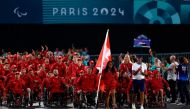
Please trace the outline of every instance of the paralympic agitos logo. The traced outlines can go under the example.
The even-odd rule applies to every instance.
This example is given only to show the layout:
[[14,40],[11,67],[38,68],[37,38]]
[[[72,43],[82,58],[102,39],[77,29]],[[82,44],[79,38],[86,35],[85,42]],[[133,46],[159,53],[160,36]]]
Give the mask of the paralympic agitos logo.
[[28,13],[26,11],[20,10],[20,7],[16,7],[13,11],[14,15],[15,14],[20,18],[24,16],[27,16]]

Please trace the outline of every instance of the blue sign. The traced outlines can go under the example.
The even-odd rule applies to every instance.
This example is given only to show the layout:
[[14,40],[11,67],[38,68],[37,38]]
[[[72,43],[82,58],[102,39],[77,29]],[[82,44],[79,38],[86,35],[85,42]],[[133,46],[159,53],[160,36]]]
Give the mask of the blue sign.
[[146,37],[147,36],[141,35],[139,36],[138,37],[134,39],[134,43],[133,47],[147,48],[151,48],[150,47],[151,40]]
[[132,0],[116,0],[118,1],[112,0],[43,0],[43,22],[46,23],[123,23],[127,24],[132,23],[133,19],[132,14],[133,16],[133,11],[130,10],[134,7],[130,4],[133,4]]
[[134,11],[134,23],[137,24],[170,24],[181,24],[180,16],[179,11],[180,5],[179,5],[181,0],[136,0],[134,4],[135,4]]
[[14,24],[24,23],[34,24],[32,23],[43,24],[74,24],[72,23],[79,24],[110,24],[190,24],[190,0],[3,0],[0,4],[0,23],[6,24],[9,23]]
[[24,24],[26,23],[35,24],[33,23],[38,24],[42,23],[42,11],[41,0],[4,0],[0,2],[0,23],[7,24]]

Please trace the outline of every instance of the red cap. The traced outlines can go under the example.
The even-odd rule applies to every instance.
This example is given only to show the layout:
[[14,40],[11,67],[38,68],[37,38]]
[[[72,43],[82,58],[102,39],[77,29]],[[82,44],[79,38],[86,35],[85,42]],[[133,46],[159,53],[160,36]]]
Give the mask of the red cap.
[[159,71],[158,70],[154,70],[152,73],[155,75],[159,74]]
[[43,65],[39,64],[37,66],[38,68],[42,66]]
[[58,59],[62,59],[62,56],[58,56]]
[[90,66],[92,64],[94,64],[94,62],[95,61],[91,60],[89,62]]
[[11,68],[12,69],[17,68],[17,66],[16,65],[12,65]]
[[74,56],[79,55],[77,52],[73,52],[72,55]]
[[25,58],[30,58],[31,55],[29,54],[25,56],[27,57]]

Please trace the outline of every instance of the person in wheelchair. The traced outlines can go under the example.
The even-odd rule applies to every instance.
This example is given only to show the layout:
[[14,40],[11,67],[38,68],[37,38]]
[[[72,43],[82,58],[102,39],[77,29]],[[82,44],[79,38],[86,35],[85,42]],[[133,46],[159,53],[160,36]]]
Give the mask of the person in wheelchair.
[[85,66],[84,66],[82,62],[83,62],[81,57],[78,57],[77,62],[77,69],[75,73],[73,75],[74,79],[73,80],[73,87],[74,85],[73,89],[74,87],[73,93],[74,97],[73,102],[74,100],[74,106],[76,107],[81,106],[83,105],[81,105],[83,101],[81,100],[83,100],[82,97],[83,94],[81,89],[81,85],[79,84],[80,78],[86,74]]
[[49,82],[50,84],[49,83],[50,95],[49,100],[51,103],[56,101],[56,105],[58,103],[60,103],[60,105],[63,105],[64,95],[64,93],[67,89],[66,82],[65,84],[65,79],[63,77],[59,77],[58,74],[59,73],[57,69],[55,69],[53,70],[54,76],[50,78]]
[[97,78],[96,74],[92,73],[92,69],[91,67],[87,67],[87,73],[86,73],[79,78],[78,83],[77,83],[80,90],[78,91],[80,92],[84,95],[82,101],[83,102],[87,103],[87,105],[93,106],[95,105],[95,101],[96,91]]
[[32,106],[35,101],[39,102],[39,106],[40,105],[41,95],[41,86],[42,82],[39,76],[38,77],[38,73],[34,71],[30,71],[31,75],[31,82],[30,80],[31,84],[30,88],[31,90],[31,97],[30,106]]
[[41,87],[41,92],[43,96],[44,100],[44,105],[47,105],[48,101],[48,96],[49,98],[48,94],[49,96],[49,90],[50,92],[49,88],[50,82],[50,78],[54,76],[55,75],[51,72],[48,72],[46,76],[47,77],[43,79]]
[[11,101],[12,102],[17,105],[21,105],[22,103],[22,99],[25,88],[25,83],[20,77],[20,72],[16,72],[15,74],[15,78],[14,78],[11,80],[10,81],[7,85],[6,88],[8,90],[6,90],[9,96],[8,97],[7,104],[10,105],[11,105]]
[[[3,99],[5,96],[5,89],[3,81],[4,79],[0,77],[0,106],[2,106]],[[3,79],[3,80],[2,81],[2,79]]]
[[164,105],[164,84],[166,86],[169,91],[170,91],[170,89],[169,85],[165,79],[164,79],[160,76],[160,72],[158,70],[154,70],[153,72],[153,76],[151,80],[150,81],[150,86],[152,90],[152,92],[155,96],[156,94],[156,102],[158,102],[158,97],[160,93],[161,96],[161,103],[163,107]]

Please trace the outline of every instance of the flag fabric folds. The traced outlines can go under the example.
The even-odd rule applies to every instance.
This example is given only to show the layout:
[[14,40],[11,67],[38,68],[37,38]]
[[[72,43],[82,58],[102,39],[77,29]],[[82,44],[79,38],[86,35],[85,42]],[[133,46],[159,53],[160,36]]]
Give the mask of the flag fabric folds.
[[99,71],[99,73],[102,73],[102,71],[106,66],[107,62],[111,60],[111,52],[110,48],[109,33],[109,29],[106,34],[106,37],[103,45],[101,51],[99,55],[99,57],[96,64],[96,67]]

